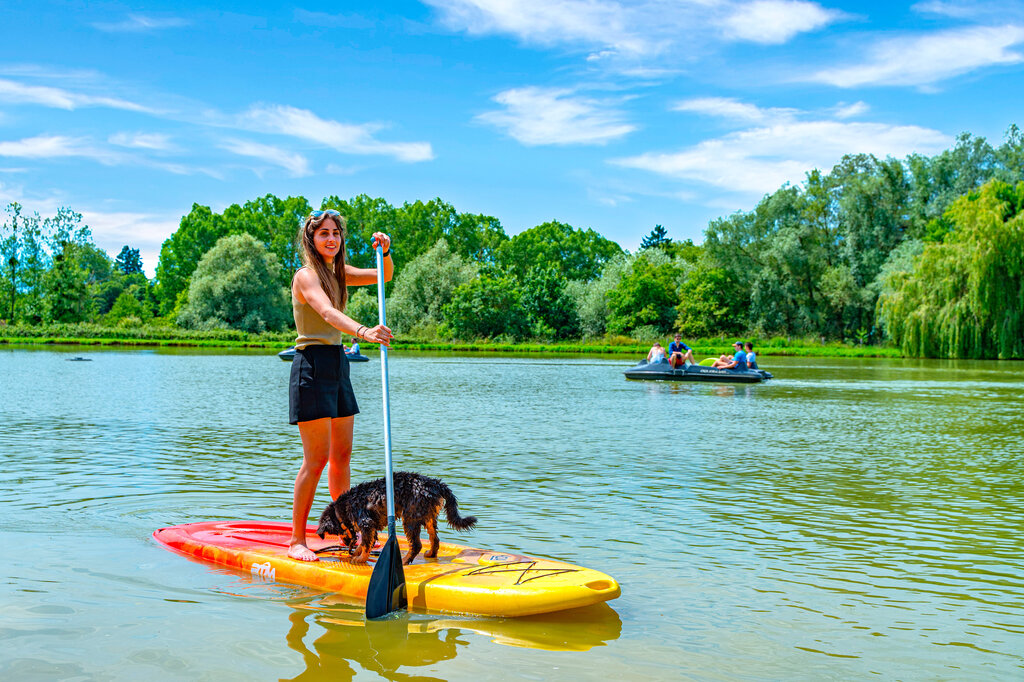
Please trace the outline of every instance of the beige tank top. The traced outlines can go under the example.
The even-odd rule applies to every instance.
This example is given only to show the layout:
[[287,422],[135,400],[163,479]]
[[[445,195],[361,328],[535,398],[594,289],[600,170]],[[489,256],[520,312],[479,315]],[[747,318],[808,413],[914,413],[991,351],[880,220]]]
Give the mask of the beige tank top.
[[293,314],[297,332],[295,347],[302,348],[308,345],[340,345],[342,341],[342,332],[329,324],[307,303],[300,303],[292,296]]

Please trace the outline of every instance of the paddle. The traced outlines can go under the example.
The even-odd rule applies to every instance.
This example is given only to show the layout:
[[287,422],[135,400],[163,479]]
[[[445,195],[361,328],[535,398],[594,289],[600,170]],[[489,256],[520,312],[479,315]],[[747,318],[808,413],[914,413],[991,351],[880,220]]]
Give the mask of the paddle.
[[[389,398],[388,368],[387,364],[388,350],[386,345],[380,343],[384,423],[385,473],[388,522],[388,538],[374,566],[367,592],[366,615],[368,619],[379,618],[407,606],[404,572],[395,527],[394,492],[393,488]],[[382,246],[378,245],[376,249],[376,258],[378,281],[379,324],[386,325]]]

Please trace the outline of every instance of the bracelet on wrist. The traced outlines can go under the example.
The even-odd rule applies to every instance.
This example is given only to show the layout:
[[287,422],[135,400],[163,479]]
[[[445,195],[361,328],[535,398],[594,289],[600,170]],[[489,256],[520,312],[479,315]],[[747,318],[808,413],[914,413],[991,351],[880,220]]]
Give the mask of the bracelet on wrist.
[[356,337],[365,340],[365,338],[362,334],[363,330],[368,328],[364,325],[363,325],[358,328],[356,333]]

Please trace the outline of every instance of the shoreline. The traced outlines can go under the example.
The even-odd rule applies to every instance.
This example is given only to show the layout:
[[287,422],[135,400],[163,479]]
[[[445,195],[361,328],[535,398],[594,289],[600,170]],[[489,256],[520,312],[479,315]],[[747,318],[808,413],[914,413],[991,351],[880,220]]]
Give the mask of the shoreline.
[[[590,343],[490,343],[400,342],[392,345],[391,350],[432,351],[458,353],[490,353],[516,355],[549,355],[560,354],[603,355],[645,355],[649,349],[648,344],[621,345]],[[81,346],[122,347],[173,347],[271,349],[282,350],[292,345],[286,341],[259,340],[101,337],[63,337],[59,336],[41,337],[0,336],[0,346]],[[879,346],[859,346],[835,343],[819,345],[797,345],[775,346],[763,345],[755,349],[759,356],[905,358],[898,348]],[[693,345],[692,349],[696,355],[716,356],[729,351],[728,342],[724,340],[721,345]],[[360,347],[375,348],[377,344],[365,343]]]

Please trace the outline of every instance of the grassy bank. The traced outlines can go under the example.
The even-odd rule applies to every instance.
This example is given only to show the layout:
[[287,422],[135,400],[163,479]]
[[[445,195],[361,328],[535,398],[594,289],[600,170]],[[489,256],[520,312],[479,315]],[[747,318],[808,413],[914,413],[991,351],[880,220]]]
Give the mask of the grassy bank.
[[[163,326],[132,328],[114,328],[83,324],[71,325],[23,326],[0,327],[0,345],[79,345],[145,347],[159,347],[264,348],[281,350],[294,342],[294,332],[270,332],[255,334],[232,330],[195,331]],[[392,345],[395,350],[521,354],[606,354],[635,356],[647,354],[651,342],[619,337],[602,339],[545,343],[533,342],[506,343],[502,342],[450,342],[414,339],[401,339]],[[809,339],[777,337],[763,340],[753,337],[757,352],[763,356],[860,357],[902,357],[898,349],[884,346],[858,345]],[[731,338],[687,340],[698,357],[715,356],[731,351]]]

